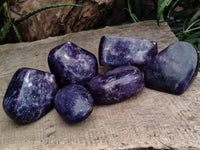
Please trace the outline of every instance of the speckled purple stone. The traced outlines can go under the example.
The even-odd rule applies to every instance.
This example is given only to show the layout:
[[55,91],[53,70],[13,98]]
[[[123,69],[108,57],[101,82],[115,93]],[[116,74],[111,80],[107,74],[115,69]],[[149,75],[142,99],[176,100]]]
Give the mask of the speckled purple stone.
[[54,75],[49,73],[33,69],[27,68],[19,68],[21,69],[17,70],[12,79],[5,94],[3,102],[3,106],[4,110],[9,117],[18,122],[23,124],[30,123],[36,120],[37,120],[47,113],[53,106],[53,99],[55,95],[56,91],[56,84]]
[[69,122],[73,123],[81,121],[85,119],[89,116],[93,109],[93,105],[94,101],[91,95],[88,90],[86,90],[83,86],[74,84],[70,84],[70,85],[64,87],[58,91],[55,97],[55,107],[57,111],[61,116],[63,119]]
[[138,66],[141,65],[146,65],[157,53],[157,45],[155,42],[143,39],[139,39],[127,37],[111,36],[103,36],[100,41],[99,50],[99,59],[100,65],[107,66],[119,66],[127,64],[130,64]]
[[133,66],[121,66],[114,69],[98,75],[91,79],[89,83],[88,84],[88,88],[91,93],[93,96],[96,104],[113,104],[124,100],[138,93],[143,89],[144,85],[143,75],[139,69]]
[[96,57],[91,53],[85,50],[70,42],[67,42],[52,49],[48,57],[48,62],[51,73],[55,74],[58,85],[61,86],[67,85],[72,83],[84,85],[87,82],[94,76],[98,73],[98,67]]
[[196,75],[198,66],[198,61],[199,61],[197,52],[195,48],[190,44],[186,42],[177,42],[173,44],[172,44],[159,53],[152,61],[152,62],[147,65],[144,75],[145,83],[147,87],[160,91],[161,91],[174,94],[181,94],[186,90],[194,76]]

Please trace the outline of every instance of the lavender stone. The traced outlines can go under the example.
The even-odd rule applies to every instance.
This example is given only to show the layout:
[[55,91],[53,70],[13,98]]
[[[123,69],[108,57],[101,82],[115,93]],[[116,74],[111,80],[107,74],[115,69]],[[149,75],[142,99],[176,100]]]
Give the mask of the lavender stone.
[[12,79],[5,94],[3,102],[3,106],[4,110],[9,117],[18,122],[23,124],[30,123],[36,120],[37,120],[47,113],[53,106],[53,100],[56,90],[56,84],[54,75],[49,73],[33,69],[27,68],[19,68],[21,69],[17,70]]
[[147,87],[160,91],[161,91],[174,94],[182,94],[187,88],[191,82],[191,81],[197,72],[198,64],[198,55],[196,49],[190,44],[186,42],[177,42],[173,44],[172,44],[159,53],[152,61],[152,62],[147,65],[144,75],[145,83]]
[[136,94],[142,90],[144,86],[144,82],[142,73],[139,69],[133,66],[121,66],[114,69],[98,75],[91,79],[89,83],[88,84],[88,88],[94,98],[96,103],[99,104],[111,104],[119,102],[128,98]]
[[55,74],[58,85],[63,86],[71,83],[84,85],[87,82],[94,76],[98,73],[98,67],[96,57],[91,53],[85,50],[70,42],[67,42],[52,49],[48,57],[48,62],[50,69],[53,74]]
[[55,97],[55,107],[57,111],[61,116],[63,119],[69,122],[73,122],[72,123],[81,121],[85,119],[89,116],[93,109],[93,105],[94,101],[91,95],[83,86],[74,84],[70,84],[70,85],[64,87],[58,91]]
[[143,39],[139,39],[127,37],[111,36],[103,36],[101,39],[99,47],[99,57],[100,65],[107,66],[118,66],[128,64],[136,65],[137,66],[142,65],[146,65],[157,53],[157,44],[154,42],[147,40]]

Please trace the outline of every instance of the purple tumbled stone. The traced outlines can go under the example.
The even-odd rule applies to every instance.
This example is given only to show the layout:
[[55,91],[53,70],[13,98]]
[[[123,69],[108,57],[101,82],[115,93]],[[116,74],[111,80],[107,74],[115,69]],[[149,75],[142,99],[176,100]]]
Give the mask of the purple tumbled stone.
[[182,94],[187,88],[191,82],[194,76],[196,75],[198,67],[198,54],[195,48],[190,44],[186,42],[177,42],[172,44],[160,52],[146,67],[146,69],[144,73],[145,85],[148,87],[156,90],[174,94]]
[[84,86],[74,84],[70,84],[60,89],[57,93],[55,97],[55,107],[57,111],[63,119],[69,122],[73,123],[81,121],[87,118],[91,113],[93,109],[93,105],[94,101],[91,95],[88,90],[83,87]]
[[3,106],[4,110],[9,117],[18,122],[23,124],[30,123],[36,120],[37,120],[47,113],[53,106],[53,99],[55,95],[56,91],[56,83],[54,75],[46,72],[29,68],[19,68],[21,69],[17,70],[12,79],[5,94],[3,102]]
[[127,37],[111,36],[103,36],[100,41],[99,50],[99,59],[100,65],[107,66],[118,66],[128,64],[136,65],[137,66],[142,65],[146,65],[157,53],[157,45],[155,42],[143,39],[139,39]]
[[143,89],[144,85],[143,75],[139,69],[133,66],[121,66],[114,69],[98,75],[91,79],[89,83],[88,84],[88,88],[91,93],[93,96],[96,104],[113,104],[124,100],[138,93]]
[[79,84],[83,85],[87,82],[94,76],[98,73],[98,66],[96,58],[93,54],[85,50],[70,42],[68,42],[58,46],[51,50],[48,57],[48,61],[49,67],[52,73],[55,75],[58,85],[61,86],[67,85],[72,83],[75,84]]

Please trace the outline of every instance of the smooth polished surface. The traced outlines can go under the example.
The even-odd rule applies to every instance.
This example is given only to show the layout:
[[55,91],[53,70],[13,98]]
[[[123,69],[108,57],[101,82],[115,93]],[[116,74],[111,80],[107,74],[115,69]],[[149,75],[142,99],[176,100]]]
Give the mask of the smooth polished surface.
[[121,66],[114,69],[98,75],[91,79],[89,83],[88,82],[89,90],[93,96],[96,104],[113,104],[124,100],[138,93],[143,89],[144,85],[144,81],[142,73],[139,69],[133,66]]
[[144,74],[145,84],[148,87],[156,90],[174,94],[182,94],[188,87],[191,81],[196,74],[198,70],[198,62],[199,64],[198,54],[195,48],[190,44],[186,42],[176,42],[166,48],[157,55],[147,66]]
[[33,69],[27,68],[20,68],[14,75],[9,85],[3,101],[3,107],[8,116],[14,120],[20,123],[30,123],[36,120],[37,120],[47,113],[53,106],[53,100],[56,90],[56,84],[54,75],[49,73]]
[[142,65],[146,65],[157,53],[157,43],[155,42],[143,39],[139,39],[130,37],[110,36],[103,36],[101,39],[99,46],[99,57],[100,65],[107,66],[119,66],[128,64],[137,65],[137,66]]
[[61,86],[67,85],[71,83],[84,85],[87,82],[94,76],[98,73],[98,66],[96,58],[92,53],[85,50],[70,42],[68,42],[57,46],[51,50],[48,57],[48,61],[49,67],[52,73],[55,74],[58,85]]
[[93,109],[93,105],[94,101],[91,95],[83,86],[74,84],[70,84],[70,85],[64,87],[58,91],[55,97],[55,107],[57,111],[61,116],[64,120],[74,123],[74,122],[78,122],[84,120],[89,116]]

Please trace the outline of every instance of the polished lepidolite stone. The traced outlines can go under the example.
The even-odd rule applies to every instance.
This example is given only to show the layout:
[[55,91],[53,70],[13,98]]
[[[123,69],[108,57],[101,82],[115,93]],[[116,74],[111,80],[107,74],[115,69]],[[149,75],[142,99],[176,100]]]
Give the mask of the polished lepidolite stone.
[[63,119],[69,122],[73,123],[81,121],[85,119],[89,116],[93,109],[93,105],[94,101],[91,95],[83,86],[74,84],[71,84],[64,87],[58,91],[55,97],[55,107],[57,111],[61,116]]
[[4,110],[9,117],[18,122],[23,124],[30,123],[36,120],[37,120],[47,113],[53,106],[53,99],[55,95],[56,91],[56,83],[54,75],[49,73],[29,68],[19,68],[21,69],[17,70],[12,79],[5,94],[3,102],[3,106]]
[[146,69],[144,75],[145,83],[147,87],[160,91],[161,91],[174,94],[182,94],[187,88],[191,82],[191,81],[197,72],[198,65],[198,61],[199,61],[197,52],[195,48],[190,44],[186,42],[175,42],[177,43],[172,44],[159,53],[146,67]]
[[128,64],[136,65],[137,66],[142,65],[146,65],[157,53],[157,45],[155,42],[143,39],[139,39],[127,37],[111,36],[103,36],[100,41],[99,50],[99,59],[100,65],[107,66],[118,66]]
[[94,76],[98,73],[98,67],[96,57],[91,53],[85,50],[70,42],[67,42],[52,49],[48,57],[48,62],[51,72],[51,73],[55,74],[58,85],[61,86],[67,85],[72,83],[84,85],[87,82]]
[[98,75],[92,78],[88,84],[88,88],[91,93],[93,96],[96,104],[113,104],[124,100],[138,93],[143,89],[144,85],[143,75],[139,69],[133,66],[121,66],[114,69]]

